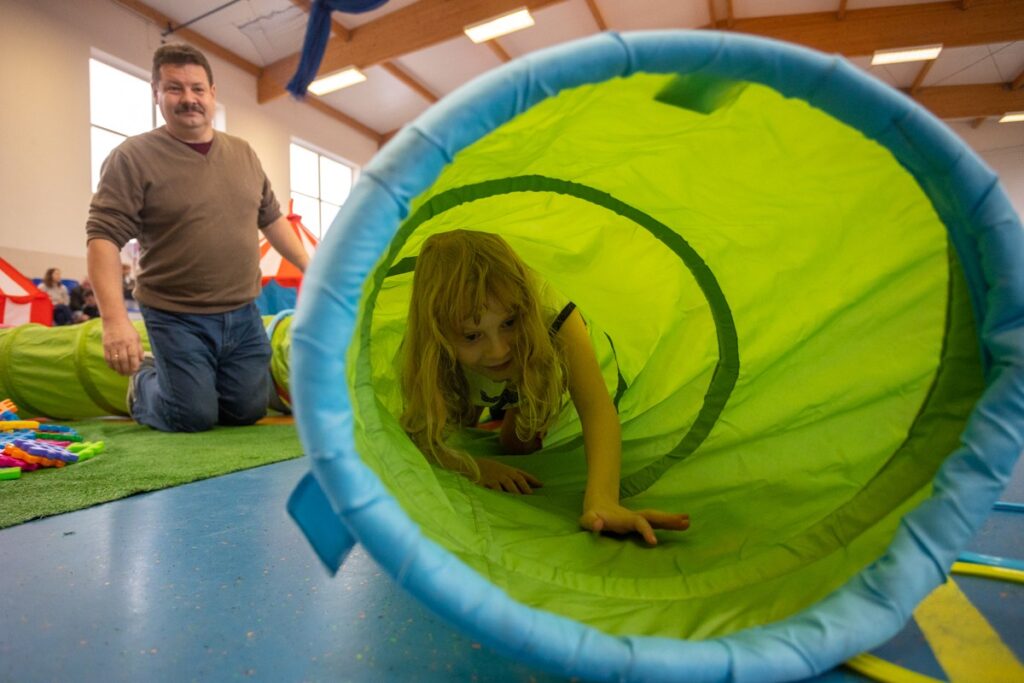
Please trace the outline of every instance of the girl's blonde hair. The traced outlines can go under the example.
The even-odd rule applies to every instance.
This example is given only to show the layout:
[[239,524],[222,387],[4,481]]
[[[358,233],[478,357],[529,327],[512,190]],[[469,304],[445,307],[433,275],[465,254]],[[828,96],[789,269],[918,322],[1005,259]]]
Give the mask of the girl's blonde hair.
[[525,441],[546,430],[558,415],[565,386],[565,366],[562,351],[552,338],[541,311],[537,285],[530,270],[500,236],[481,232],[458,230],[433,235],[425,241],[416,262],[408,321],[402,352],[403,427],[429,460],[477,479],[480,473],[473,458],[444,444],[447,436],[460,427],[472,426],[479,414],[471,399],[467,379],[457,360],[452,339],[462,333],[462,323],[469,317],[478,322],[490,297],[504,305],[516,319],[517,333],[511,346],[519,376],[511,381],[519,395],[516,435]]

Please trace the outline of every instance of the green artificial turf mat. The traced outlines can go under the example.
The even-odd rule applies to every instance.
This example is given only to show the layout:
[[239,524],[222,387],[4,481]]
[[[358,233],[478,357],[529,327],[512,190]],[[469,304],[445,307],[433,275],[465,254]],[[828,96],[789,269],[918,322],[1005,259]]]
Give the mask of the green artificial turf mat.
[[159,432],[127,420],[96,419],[63,422],[73,427],[88,441],[105,441],[105,451],[92,459],[60,468],[47,468],[23,473],[18,480],[0,480],[0,528],[39,518],[76,510],[143,492],[157,490],[301,456],[301,448],[296,430],[290,419],[271,419],[250,427],[219,427],[207,432],[192,434],[171,434]]

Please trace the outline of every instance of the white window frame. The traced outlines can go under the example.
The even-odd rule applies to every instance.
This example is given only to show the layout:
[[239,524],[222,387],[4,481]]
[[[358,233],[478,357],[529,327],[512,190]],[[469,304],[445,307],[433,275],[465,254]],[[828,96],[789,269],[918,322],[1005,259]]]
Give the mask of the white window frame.
[[[295,199],[296,195],[316,202],[318,211],[315,224],[299,210],[299,215],[303,216],[303,225],[315,235],[318,240],[322,240],[331,225],[323,225],[323,214],[322,205],[327,204],[333,207],[334,203],[323,199],[322,176],[320,172],[320,161],[321,157],[342,165],[348,168],[352,175],[352,181],[348,193],[342,201],[339,208],[344,205],[351,193],[351,189],[358,180],[360,168],[355,164],[318,146],[301,139],[293,137],[290,141],[289,152],[289,180],[290,198]],[[291,149],[292,145],[317,155],[317,179],[318,183],[316,196],[292,189],[293,181],[291,162]]]

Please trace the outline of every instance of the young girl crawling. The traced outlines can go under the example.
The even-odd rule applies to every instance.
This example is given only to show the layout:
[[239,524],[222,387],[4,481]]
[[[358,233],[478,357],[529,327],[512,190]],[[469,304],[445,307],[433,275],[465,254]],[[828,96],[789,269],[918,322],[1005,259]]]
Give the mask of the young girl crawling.
[[403,347],[402,387],[405,403],[401,424],[426,457],[441,466],[459,472],[486,487],[514,494],[529,494],[542,483],[527,472],[491,458],[475,458],[446,444],[446,439],[454,430],[477,425],[485,406],[501,419],[499,443],[507,454],[529,454],[541,448],[541,440],[560,412],[566,388],[581,420],[588,473],[580,525],[595,532],[638,533],[652,546],[657,543],[653,528],[684,530],[690,525],[688,515],[649,510],[632,511],[619,504],[621,441],[619,419],[604,383],[583,319],[571,303],[560,310],[546,310],[533,275],[501,237],[488,233],[458,230],[428,237],[417,259],[407,330]]

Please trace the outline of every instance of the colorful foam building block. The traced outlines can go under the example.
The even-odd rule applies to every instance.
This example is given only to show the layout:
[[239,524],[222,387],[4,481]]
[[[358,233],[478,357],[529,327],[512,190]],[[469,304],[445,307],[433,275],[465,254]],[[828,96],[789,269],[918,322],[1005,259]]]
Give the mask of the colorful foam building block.
[[46,432],[66,434],[77,434],[76,430],[70,426],[46,423],[40,423],[37,431],[42,432]]
[[7,421],[0,421],[0,431],[10,431],[30,429],[34,430],[38,429],[40,423],[38,421],[20,420],[11,420]]
[[18,407],[9,399],[0,400],[0,421],[14,421],[19,419],[17,413]]
[[63,444],[83,441],[82,437],[76,433],[34,431],[32,433],[36,439],[45,440],[49,442],[59,443]]
[[6,468],[0,468],[0,480],[10,480],[20,478],[22,470],[18,467],[8,467]]
[[105,445],[102,440],[97,442],[87,442],[71,444],[66,449],[77,455],[80,462],[87,460],[103,452]]

